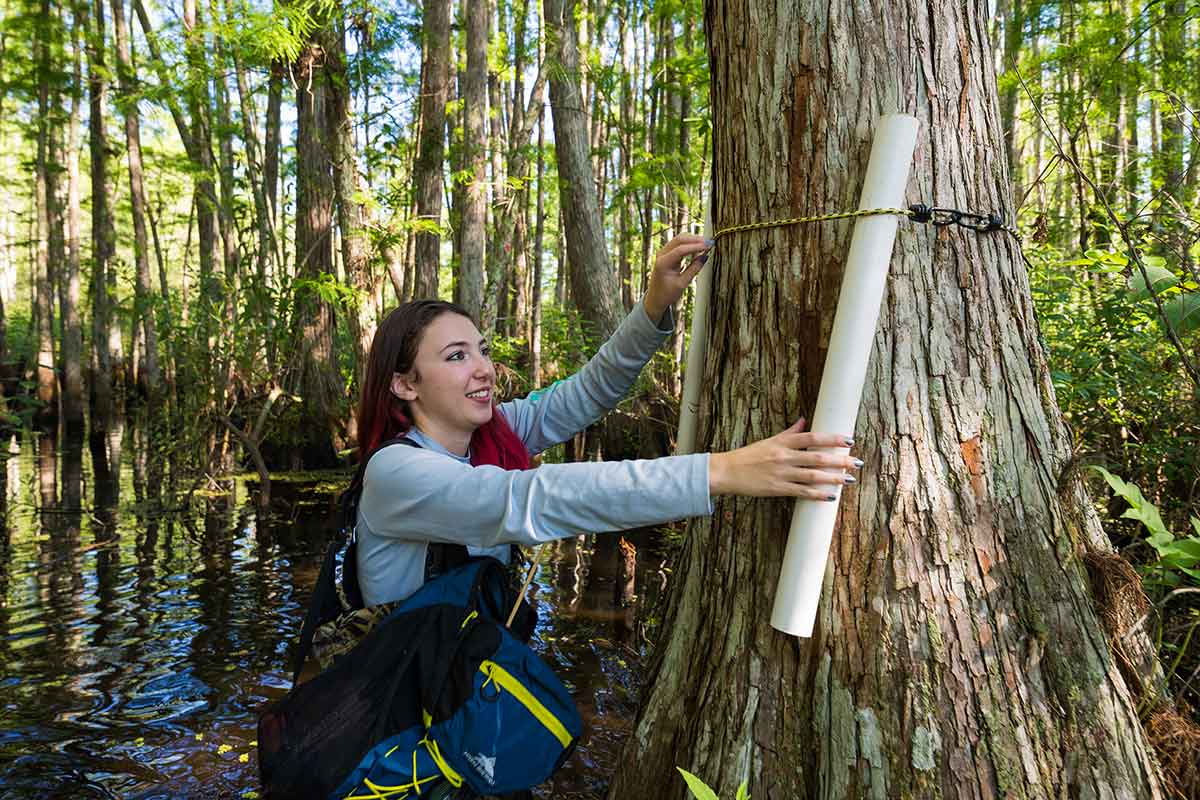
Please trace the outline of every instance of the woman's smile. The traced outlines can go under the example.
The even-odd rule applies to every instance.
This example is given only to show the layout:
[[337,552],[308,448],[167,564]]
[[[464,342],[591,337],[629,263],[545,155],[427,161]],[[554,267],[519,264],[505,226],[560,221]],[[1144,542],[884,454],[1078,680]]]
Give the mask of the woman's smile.
[[400,377],[397,394],[409,402],[417,427],[452,452],[465,455],[475,429],[491,420],[493,413],[495,370],[490,355],[490,347],[471,320],[458,314],[444,312],[430,323],[422,336],[411,373]]

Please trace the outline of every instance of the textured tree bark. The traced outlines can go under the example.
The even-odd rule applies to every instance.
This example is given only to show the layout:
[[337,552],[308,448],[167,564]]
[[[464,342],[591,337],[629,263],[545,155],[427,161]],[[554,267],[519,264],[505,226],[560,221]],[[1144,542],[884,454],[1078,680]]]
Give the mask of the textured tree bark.
[[122,112],[125,119],[125,127],[131,208],[134,233],[135,289],[135,327],[140,328],[145,348],[144,379],[149,407],[156,408],[161,396],[161,382],[154,294],[149,263],[149,241],[146,223],[146,203],[144,187],[139,115],[128,31],[123,0],[112,0],[112,6]]
[[446,104],[449,90],[451,49],[450,42],[451,0],[431,0],[423,5],[423,21],[424,49],[422,73],[420,110],[421,128],[413,180],[416,190],[418,227],[415,246],[416,272],[413,295],[418,298],[436,297],[438,293],[438,275],[441,240],[440,230],[443,199],[442,174],[445,150]]
[[[746,779],[754,798],[1160,798],[1158,774],[1130,694],[1093,606],[1082,556],[1105,539],[1071,463],[1070,442],[1057,407],[1017,246],[1007,237],[902,223],[880,320],[873,352],[855,438],[866,467],[843,497],[814,638],[801,641],[776,632],[768,624],[791,502],[719,498],[714,516],[692,522],[681,554],[657,661],[610,797],[634,797],[647,785],[674,786],[668,796],[685,796],[675,766],[694,771],[727,797]],[[1012,213],[1006,153],[988,44],[986,6],[945,1],[814,5],[735,0],[707,5],[714,123],[714,217],[717,227],[856,207],[875,119],[887,112],[912,113],[923,122],[907,198],[941,206]],[[776,432],[813,409],[851,229],[848,222],[744,232],[720,239],[708,268],[715,270],[705,382],[714,389],[701,403],[699,441],[703,449],[726,450]]]
[[345,30],[332,31],[326,58],[326,68],[330,74],[330,97],[329,134],[333,155],[333,171],[343,265],[350,284],[356,292],[357,302],[347,315],[355,354],[355,385],[360,388],[364,381],[367,358],[376,327],[378,307],[370,267],[371,248],[367,229],[368,213],[361,199],[362,189],[358,171],[352,117],[353,104],[346,66]]
[[298,279],[293,324],[297,369],[294,387],[302,398],[301,464],[310,469],[337,463],[333,444],[337,407],[344,392],[333,356],[334,316],[332,306],[321,297],[315,286],[326,275],[334,275],[333,244],[334,191],[332,168],[333,153],[327,117],[330,113],[332,77],[326,67],[332,33],[326,25],[314,32],[295,69],[297,77],[296,272]]
[[37,66],[37,105],[35,173],[36,239],[34,284],[37,306],[34,310],[36,323],[36,360],[35,364],[36,396],[40,404],[35,416],[38,422],[49,427],[55,424],[59,415],[58,405],[59,397],[52,337],[53,281],[52,271],[57,269],[62,260],[55,257],[56,237],[61,242],[61,232],[55,232],[61,223],[57,209],[57,182],[58,166],[55,162],[52,141],[54,120],[52,106],[56,106],[51,97],[51,52],[56,22],[48,0],[41,0],[40,11],[34,34],[34,56]]
[[[211,146],[210,101],[208,82],[208,67],[203,33],[196,0],[183,0],[183,21],[188,68],[188,85],[186,95],[191,121],[185,145],[190,141],[189,156],[199,171],[195,184],[200,272],[200,295],[205,317],[205,329],[210,351],[216,351],[216,309],[222,298],[221,282],[216,272],[219,261],[217,242],[219,233],[217,215],[219,201],[213,179],[214,169]],[[143,27],[148,31],[147,20],[142,18]],[[136,0],[141,14],[141,0]]]
[[[81,247],[81,186],[79,166],[81,146],[81,93],[73,92],[71,96],[71,107],[66,149],[68,182],[67,242],[69,254],[60,294],[62,329],[63,396],[62,401],[63,419],[68,445],[78,445],[84,429],[83,379],[82,355],[83,351],[82,329],[79,311],[82,258]],[[72,49],[73,53],[73,86],[82,88],[82,41],[86,36],[88,14],[86,2],[78,2],[73,5]]]
[[545,134],[544,104],[540,109],[538,120],[537,159],[536,175],[537,179],[537,188],[533,253],[533,274],[531,296],[531,313],[529,347],[530,375],[533,386],[541,386],[542,357],[541,353],[542,335],[542,311],[543,251],[545,224],[545,161],[544,156]]
[[[527,330],[526,307],[523,287],[528,270],[525,264],[525,246],[529,230],[523,219],[529,200],[529,156],[527,144],[534,125],[539,121],[544,105],[546,69],[539,54],[539,67],[527,104],[524,99],[524,87],[520,75],[524,64],[523,47],[526,26],[521,21],[528,10],[527,4],[515,10],[518,22],[513,46],[517,53],[505,170],[511,181],[497,183],[497,200],[495,204],[495,231],[497,262],[489,285],[499,285],[499,276],[506,274],[515,276],[517,287],[515,331],[519,337]],[[485,312],[484,327],[486,333],[489,321]]]
[[[263,177],[266,201],[272,230],[279,230],[278,197],[283,81],[285,66],[280,60],[272,61],[268,83],[268,96],[264,142]],[[274,243],[276,250],[275,274],[277,275],[285,269],[285,260],[280,242],[276,239]]]
[[470,176],[465,188],[465,203],[462,210],[461,235],[461,253],[455,293],[458,300],[477,321],[482,310],[485,272],[485,251],[487,184],[487,38],[490,4],[484,0],[465,0],[462,7],[465,24],[466,67],[461,91],[465,121],[462,144],[466,170]]
[[91,178],[91,198],[92,264],[90,290],[92,307],[91,350],[91,402],[89,406],[90,432],[93,452],[107,454],[103,444],[115,411],[112,380],[111,354],[108,348],[110,319],[107,278],[115,248],[115,233],[111,212],[111,184],[108,169],[108,145],[105,124],[109,71],[105,64],[105,38],[104,0],[92,0],[93,21],[88,40],[89,142]]
[[614,331],[621,318],[619,289],[614,271],[609,261],[589,151],[589,131],[583,96],[579,85],[581,68],[575,21],[575,0],[543,0],[544,23],[547,40],[547,57],[553,66],[549,82],[563,219],[567,246],[571,295],[596,342],[602,342]]

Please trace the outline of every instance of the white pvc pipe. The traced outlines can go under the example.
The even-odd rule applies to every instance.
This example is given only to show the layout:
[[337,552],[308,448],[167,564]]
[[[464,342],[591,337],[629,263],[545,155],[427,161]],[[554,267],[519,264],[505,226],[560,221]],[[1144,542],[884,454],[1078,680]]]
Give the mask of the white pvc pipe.
[[[685,368],[683,393],[681,401],[676,453],[681,456],[695,452],[700,397],[706,351],[708,309],[711,292],[712,276],[712,264],[706,264],[697,277],[695,285],[689,344]],[[711,216],[711,196],[705,202],[704,238],[709,240],[713,239],[713,228]]]
[[[816,432],[854,434],[857,417],[898,224],[896,215],[861,217],[855,224],[811,429]],[[770,622],[774,628],[797,637],[811,637],[819,602],[841,494],[841,486],[831,488],[838,501],[797,500]],[[879,121],[869,159],[859,209],[902,207],[918,130],[918,120],[908,115],[889,115]],[[849,448],[830,448],[825,451],[845,456]]]

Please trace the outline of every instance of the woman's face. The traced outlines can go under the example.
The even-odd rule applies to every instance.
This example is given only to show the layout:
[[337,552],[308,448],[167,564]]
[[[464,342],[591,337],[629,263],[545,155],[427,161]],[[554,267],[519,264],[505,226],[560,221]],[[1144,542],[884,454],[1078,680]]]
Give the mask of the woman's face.
[[436,317],[424,330],[411,373],[393,375],[392,392],[408,401],[417,427],[453,451],[464,455],[474,430],[492,419],[495,372],[488,345],[472,321],[458,314],[447,312]]

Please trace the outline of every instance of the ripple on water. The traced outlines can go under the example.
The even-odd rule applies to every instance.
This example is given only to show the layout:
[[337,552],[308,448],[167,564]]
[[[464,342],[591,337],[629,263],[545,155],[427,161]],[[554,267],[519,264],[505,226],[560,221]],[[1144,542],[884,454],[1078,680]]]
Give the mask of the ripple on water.
[[[217,497],[199,499],[190,511],[148,519],[123,506],[103,529],[97,514],[84,514],[72,534],[60,536],[50,515],[39,519],[29,503],[10,503],[10,559],[0,581],[0,792],[4,798],[237,798],[258,789],[254,714],[265,702],[283,697],[290,685],[290,654],[318,568],[328,518],[255,518],[254,509]],[[536,796],[572,800],[602,797],[633,719],[646,639],[634,612],[653,603],[661,588],[655,573],[638,571],[636,596],[618,596],[616,536],[580,538],[547,545],[537,574],[538,606],[536,649],[572,690],[585,721],[585,734],[571,762]],[[639,547],[654,549],[652,538],[628,537]],[[121,496],[133,497],[127,472]],[[17,465],[29,473],[30,458],[21,455]],[[661,553],[644,563],[658,565]]]

